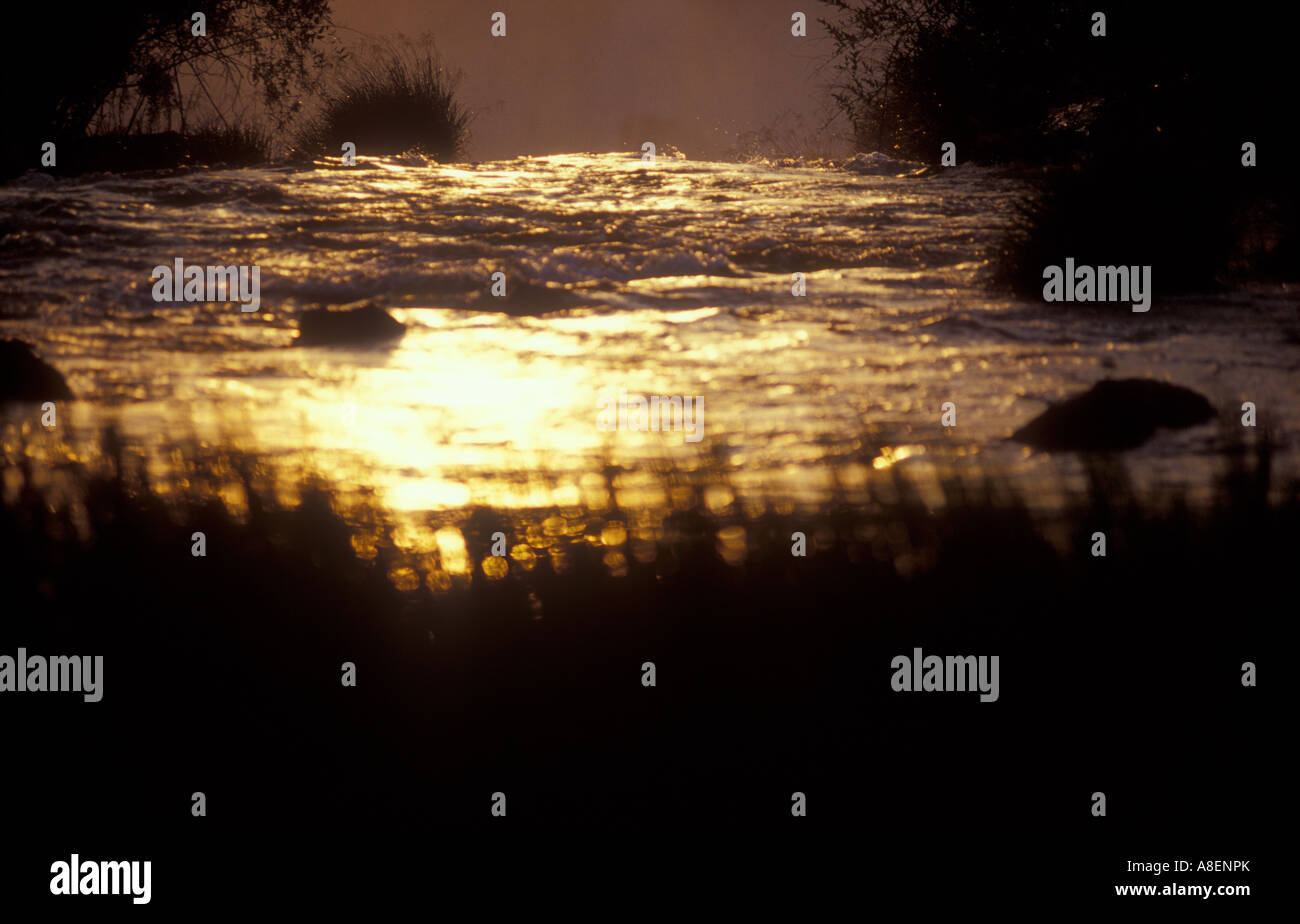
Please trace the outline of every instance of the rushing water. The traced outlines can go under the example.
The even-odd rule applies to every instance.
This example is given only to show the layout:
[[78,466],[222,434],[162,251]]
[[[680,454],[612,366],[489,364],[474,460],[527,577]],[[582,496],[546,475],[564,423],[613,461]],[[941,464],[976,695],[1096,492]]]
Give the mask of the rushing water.
[[[409,158],[360,160],[357,167],[239,169],[143,176],[97,175],[62,181],[34,173],[0,189],[0,335],[24,338],[63,372],[79,398],[59,419],[64,440],[85,450],[109,420],[163,473],[177,439],[232,439],[290,475],[310,467],[344,486],[371,489],[394,510],[438,510],[479,503],[520,508],[580,503],[607,461],[624,468],[625,503],[654,502],[654,466],[714,467],[742,497],[818,502],[835,478],[846,485],[900,462],[918,474],[956,464],[1013,476],[1029,496],[1043,498],[1078,474],[1075,460],[1030,454],[1004,437],[1054,401],[1107,376],[1152,376],[1199,389],[1223,410],[1252,399],[1278,431],[1300,424],[1296,301],[1280,288],[1185,300],[1157,296],[1149,313],[1136,315],[1125,305],[1048,305],[992,296],[983,283],[988,261],[1023,186],[1011,175],[970,165],[922,178],[866,176],[835,168],[750,165],[608,155],[558,156],[446,167]],[[346,350],[294,347],[298,310],[365,300],[383,305],[409,329],[392,348]],[[261,311],[244,314],[236,303],[155,303],[151,270],[180,257],[188,264],[260,266]],[[597,398],[623,389],[632,394],[703,396],[703,441],[692,445],[679,433],[606,433],[596,426]],[[1131,456],[1136,480],[1204,485],[1224,434],[1212,425],[1159,436]],[[506,274],[508,300],[488,294],[496,271]],[[941,405],[956,404],[957,427],[940,427]],[[792,296],[793,273],[806,274],[806,296]]]

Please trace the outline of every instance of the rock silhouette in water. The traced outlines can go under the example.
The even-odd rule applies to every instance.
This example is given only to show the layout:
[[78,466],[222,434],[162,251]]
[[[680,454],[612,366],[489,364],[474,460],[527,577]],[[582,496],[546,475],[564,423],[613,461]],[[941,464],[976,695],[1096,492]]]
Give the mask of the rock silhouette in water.
[[1099,381],[1087,391],[1049,409],[1012,434],[1012,439],[1042,450],[1083,452],[1132,449],[1143,444],[1160,428],[1182,429],[1207,422],[1215,416],[1215,410],[1202,395],[1186,388],[1152,380],[1124,379]]
[[315,309],[304,312],[300,317],[298,344],[304,346],[340,346],[371,345],[399,338],[405,333],[405,327],[382,309],[372,304],[355,309],[335,311]]
[[55,400],[70,400],[74,397],[62,375],[54,368],[36,356],[25,342],[17,340],[2,340],[0,344],[0,401],[41,402]]

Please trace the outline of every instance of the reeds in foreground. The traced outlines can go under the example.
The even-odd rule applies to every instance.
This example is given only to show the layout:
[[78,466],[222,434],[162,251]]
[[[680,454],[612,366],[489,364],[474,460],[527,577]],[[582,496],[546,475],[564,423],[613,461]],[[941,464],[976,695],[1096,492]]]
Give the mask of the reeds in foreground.
[[[927,504],[906,475],[886,472],[864,503],[835,502],[816,514],[704,504],[694,472],[670,472],[674,510],[560,509],[523,513],[482,509],[430,517],[427,525],[461,538],[421,552],[401,547],[392,517],[376,505],[345,505],[327,485],[308,486],[292,505],[274,501],[255,461],[232,450],[185,460],[186,492],[158,493],[110,441],[102,470],[76,463],[41,474],[20,451],[6,463],[0,532],[4,643],[34,652],[105,655],[105,696],[91,711],[47,697],[8,711],[12,740],[27,740],[51,721],[67,732],[42,745],[41,773],[12,784],[23,789],[81,785],[79,753],[112,754],[125,729],[159,729],[132,737],[131,761],[99,761],[96,780],[122,800],[77,800],[78,819],[166,826],[177,789],[219,791],[224,821],[256,831],[266,818],[326,828],[337,819],[431,826],[490,824],[488,793],[507,790],[518,822],[569,825],[755,824],[787,814],[792,789],[818,793],[813,825],[883,827],[961,819],[970,825],[1071,825],[1088,814],[1062,798],[1063,787],[1088,794],[1120,767],[1140,766],[1161,782],[1144,804],[1145,819],[1182,818],[1179,800],[1241,772],[1237,751],[1205,744],[1206,727],[1247,742],[1264,740],[1267,716],[1241,700],[1240,665],[1270,650],[1294,591],[1289,578],[1300,522],[1297,489],[1270,503],[1268,450],[1236,455],[1208,508],[1133,498],[1120,470],[1097,468],[1092,498],[1044,523],[999,479],[948,480],[942,508]],[[902,695],[890,690],[891,657],[916,650],[1002,657],[1000,701]],[[1254,789],[1237,787],[1235,799],[1197,802],[1196,824],[1236,811]],[[340,685],[342,663],[356,665],[357,687]],[[507,556],[490,554],[496,532],[506,534]],[[1096,531],[1107,535],[1107,556],[1093,555]],[[656,664],[657,685],[642,685],[646,662]],[[206,555],[193,555],[195,533],[204,532]],[[806,557],[793,554],[796,532],[806,537]],[[872,795],[926,792],[923,800]]]

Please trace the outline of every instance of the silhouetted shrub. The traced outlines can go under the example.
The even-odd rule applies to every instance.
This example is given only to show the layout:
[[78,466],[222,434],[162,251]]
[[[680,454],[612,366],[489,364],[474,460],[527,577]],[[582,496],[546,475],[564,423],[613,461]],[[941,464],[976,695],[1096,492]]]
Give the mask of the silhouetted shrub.
[[[996,278],[1029,296],[1041,294],[1043,268],[1070,257],[1085,265],[1152,265],[1154,286],[1163,293],[1205,290],[1233,281],[1296,278],[1300,199],[1286,154],[1297,146],[1295,122],[1281,114],[1273,88],[1290,84],[1288,40],[1264,12],[1241,7],[1202,16],[1166,0],[1108,11],[1105,36],[1092,35],[1094,7],[1075,0],[825,0],[838,11],[827,20],[836,48],[833,60],[840,76],[835,98],[852,121],[859,145],[938,162],[943,142],[955,142],[959,161],[1012,161],[1044,169],[1000,255]],[[1258,146],[1258,166],[1242,166],[1244,142]]]
[[[0,141],[0,177],[17,176],[29,169],[40,169],[41,144],[49,140],[59,144],[60,170],[75,173],[133,168],[98,164],[63,148],[88,135],[157,136],[148,150],[175,153],[166,140],[172,131],[192,135],[194,126],[220,120],[235,126],[262,120],[278,130],[287,126],[316,88],[319,75],[333,55],[331,8],[327,0],[212,0],[204,5],[207,35],[193,35],[193,6],[170,0],[127,0],[111,4],[24,4],[10,9],[5,28],[25,52],[0,63],[4,86],[21,87],[7,102],[12,128]],[[59,61],[59,66],[37,80],[31,78],[29,61]],[[244,162],[228,153],[194,154],[191,159]],[[151,163],[147,166],[175,166],[182,161]],[[228,139],[217,150],[235,152]],[[93,143],[88,153],[96,155],[103,149]]]
[[1215,289],[1223,282],[1235,245],[1232,202],[1223,187],[1203,187],[1197,192],[1193,215],[1189,215],[1188,191],[1195,172],[1173,167],[1152,173],[1108,164],[1056,171],[1036,182],[1035,191],[1017,206],[1016,220],[1000,247],[994,278],[1027,297],[1040,300],[1044,283],[1042,274],[1045,266],[1062,265],[1068,256],[1078,265],[1101,266],[1150,265],[1155,292],[1162,294]]
[[342,67],[333,85],[323,93],[323,108],[298,134],[298,148],[313,154],[339,155],[343,142],[355,143],[358,155],[395,154],[416,150],[440,159],[454,159],[463,149],[471,116],[455,98],[455,78],[446,70],[432,47],[407,42],[375,46]]

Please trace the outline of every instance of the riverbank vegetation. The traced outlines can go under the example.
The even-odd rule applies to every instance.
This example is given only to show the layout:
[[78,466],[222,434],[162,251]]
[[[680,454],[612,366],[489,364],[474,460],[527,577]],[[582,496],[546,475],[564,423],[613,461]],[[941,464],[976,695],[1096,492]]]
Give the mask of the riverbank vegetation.
[[28,58],[58,60],[35,81],[16,71],[6,82],[24,89],[11,100],[11,130],[0,143],[0,178],[12,178],[34,169],[62,175],[168,169],[196,166],[248,166],[288,155],[296,145],[310,155],[339,155],[342,141],[353,141],[361,153],[390,154],[415,148],[444,159],[463,151],[469,115],[455,98],[453,78],[440,64],[430,45],[397,40],[380,46],[346,47],[338,40],[327,0],[218,0],[200,12],[162,0],[139,0],[80,12],[73,28],[68,28],[62,7],[32,4],[17,11],[9,33],[32,45]]
[[1169,1],[1128,6],[1097,18],[1095,6],[1069,0],[1051,3],[993,0],[823,0],[831,10],[825,21],[834,42],[835,98],[852,123],[858,148],[939,163],[943,144],[955,144],[957,162],[1017,164],[1035,185],[999,258],[995,281],[1033,298],[1042,292],[1042,268],[1069,257],[1102,265],[1150,265],[1163,292],[1202,291],[1254,281],[1292,280],[1300,269],[1300,197],[1285,155],[1297,145],[1295,122],[1278,109],[1278,89],[1290,85],[1288,40],[1264,12],[1242,9],[1201,14]]

